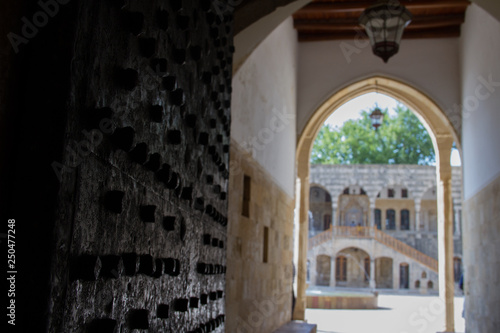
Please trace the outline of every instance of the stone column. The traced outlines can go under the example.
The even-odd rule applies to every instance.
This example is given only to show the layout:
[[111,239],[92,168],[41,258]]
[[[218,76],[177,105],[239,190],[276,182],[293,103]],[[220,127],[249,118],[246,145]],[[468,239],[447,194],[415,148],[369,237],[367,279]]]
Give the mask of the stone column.
[[331,260],[330,278],[330,287],[335,287],[336,283],[336,266],[335,268],[336,262],[336,257],[332,255]]
[[[299,213],[298,249],[297,253],[298,257],[297,273],[296,277],[297,285],[296,303],[293,315],[294,320],[305,320],[306,298],[306,290],[307,288],[306,279],[308,243],[308,226],[309,196],[309,185],[308,160],[302,162],[302,169],[298,171],[298,175],[300,184]],[[310,272],[313,273],[312,267]]]
[[438,214],[438,227],[439,279],[439,291],[440,297],[445,305],[445,332],[454,332],[454,288],[453,255],[453,213],[452,190],[452,178],[450,162],[450,156],[453,139],[450,137],[437,137],[439,151],[437,163],[437,192]]
[[370,278],[369,285],[371,289],[375,289],[376,288],[375,273],[375,259],[371,258],[370,263]]
[[415,204],[415,226],[416,236],[417,238],[421,238],[420,229],[420,213],[421,203],[421,199],[415,199],[414,206]]
[[375,226],[375,198],[370,198],[370,204],[369,221],[369,225],[367,226],[374,228]]
[[336,204],[332,204],[332,211],[331,224],[332,226],[336,226],[338,225],[337,218],[336,214],[337,210]]
[[[309,269],[310,277],[309,281],[309,285],[314,286],[317,284],[317,280],[316,282],[317,276],[317,256],[314,256],[310,262]],[[307,261],[306,264],[307,266]]]
[[394,290],[398,290],[399,288],[399,276],[400,272],[399,263],[394,260],[393,261],[393,288]]

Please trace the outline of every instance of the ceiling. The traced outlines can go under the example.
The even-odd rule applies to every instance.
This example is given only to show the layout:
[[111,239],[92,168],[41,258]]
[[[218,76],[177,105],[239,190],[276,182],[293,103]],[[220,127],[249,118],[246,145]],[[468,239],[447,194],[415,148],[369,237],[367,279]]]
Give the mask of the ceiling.
[[[349,39],[357,38],[357,36],[366,36],[358,23],[358,19],[364,10],[378,1],[346,0],[314,0],[293,14],[295,28],[298,32],[298,41],[319,41]],[[463,0],[401,0],[400,3],[406,7],[413,15],[413,19],[404,31],[403,38],[447,38],[460,36],[460,28],[465,19],[465,12],[471,1]]]

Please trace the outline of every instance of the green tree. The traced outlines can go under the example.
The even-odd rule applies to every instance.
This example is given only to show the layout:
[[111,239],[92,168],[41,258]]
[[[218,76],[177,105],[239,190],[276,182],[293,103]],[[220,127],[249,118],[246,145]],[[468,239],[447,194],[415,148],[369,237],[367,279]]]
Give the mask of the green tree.
[[323,126],[320,130],[314,144],[311,156],[311,164],[414,164],[427,165],[435,163],[435,155],[431,139],[424,126],[410,110],[400,105],[394,109],[396,115],[390,116],[387,110],[383,110],[384,116],[383,122],[377,131],[372,127],[369,115],[373,109],[368,111],[362,110],[362,119],[346,121],[341,128],[333,128],[327,125]]

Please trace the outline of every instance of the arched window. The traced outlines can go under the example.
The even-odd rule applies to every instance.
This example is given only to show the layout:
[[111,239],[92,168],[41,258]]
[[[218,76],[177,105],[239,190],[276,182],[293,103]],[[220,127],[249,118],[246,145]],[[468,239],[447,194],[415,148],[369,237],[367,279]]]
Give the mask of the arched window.
[[409,287],[409,265],[406,263],[401,263],[400,266],[400,288],[403,289],[408,289]]
[[433,289],[433,282],[432,281],[428,281],[427,288],[429,289]]
[[375,225],[380,231],[381,227],[381,210],[379,209],[375,209]]
[[408,230],[410,229],[410,225],[409,210],[405,209],[401,210],[401,230]]
[[328,230],[330,228],[331,222],[331,215],[329,214],[325,214],[323,218],[323,230]]
[[420,280],[416,280],[418,281],[415,281],[415,288],[418,289],[420,288]]
[[347,258],[343,256],[338,256],[336,259],[336,280],[339,281],[347,281],[347,273],[346,275],[347,269]]
[[395,210],[391,209],[388,209],[386,212],[386,230],[395,230],[396,223],[395,222]]

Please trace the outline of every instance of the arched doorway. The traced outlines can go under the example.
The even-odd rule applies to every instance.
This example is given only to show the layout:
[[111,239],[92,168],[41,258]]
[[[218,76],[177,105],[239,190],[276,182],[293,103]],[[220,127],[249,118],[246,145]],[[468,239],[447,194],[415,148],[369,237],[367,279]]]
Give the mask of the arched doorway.
[[377,288],[382,288],[393,289],[393,259],[388,257],[381,257],[375,259],[375,280]]
[[369,286],[370,276],[370,255],[362,249],[351,247],[342,250],[338,252],[335,260],[336,264],[335,270],[336,274],[336,286],[343,287],[364,288]]
[[[399,100],[408,106],[422,122],[431,137],[436,155],[436,171],[438,199],[438,217],[439,247],[442,249],[439,254],[440,297],[446,302],[446,328],[449,332],[454,330],[454,319],[453,298],[454,294],[453,273],[453,207],[451,193],[451,173],[450,156],[453,142],[457,142],[457,146],[460,150],[460,138],[453,128],[449,120],[435,102],[418,90],[402,82],[384,77],[376,76],[352,84],[340,90],[334,94],[320,106],[308,121],[298,140],[296,156],[297,174],[297,188],[300,232],[299,239],[297,289],[297,304],[293,317],[300,320],[304,320],[306,280],[305,271],[307,252],[309,193],[309,179],[310,155],[315,138],[325,120],[340,106],[354,98],[369,92],[377,91]],[[370,213],[370,226],[375,226],[375,211]]]

